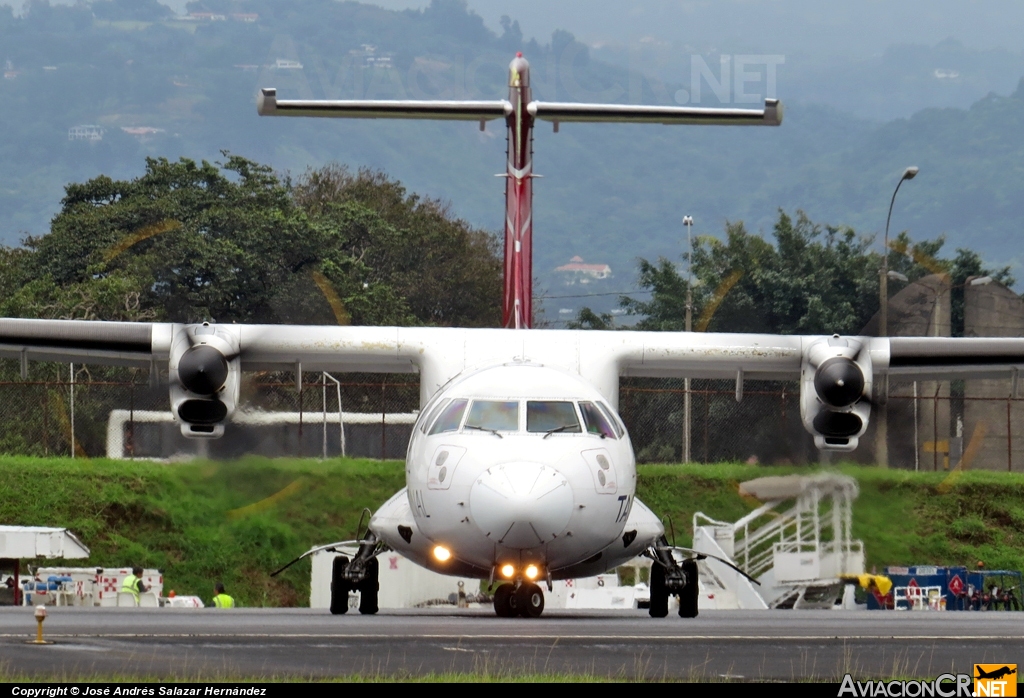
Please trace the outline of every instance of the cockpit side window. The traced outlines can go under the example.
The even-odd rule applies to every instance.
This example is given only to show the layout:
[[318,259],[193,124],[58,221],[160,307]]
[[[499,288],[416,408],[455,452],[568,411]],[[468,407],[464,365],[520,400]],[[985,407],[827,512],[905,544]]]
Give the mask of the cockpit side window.
[[527,431],[533,433],[557,432],[562,433],[580,433],[581,429],[574,404],[567,401],[527,401]]
[[475,400],[472,405],[466,423],[466,428],[478,429],[494,431],[519,431],[519,401]]
[[616,438],[616,433],[604,414],[594,402],[579,402],[587,432],[592,434],[596,434],[611,438]]
[[428,416],[423,421],[421,427],[421,431],[425,433],[428,427],[433,421],[444,407],[448,405],[452,400],[449,398],[444,398],[437,403],[431,410]]
[[469,400],[457,399],[451,402],[441,413],[429,431],[429,435],[457,431]]
[[622,438],[625,433],[625,429],[621,421],[609,406],[601,402],[596,403],[611,423],[615,431],[618,438]]

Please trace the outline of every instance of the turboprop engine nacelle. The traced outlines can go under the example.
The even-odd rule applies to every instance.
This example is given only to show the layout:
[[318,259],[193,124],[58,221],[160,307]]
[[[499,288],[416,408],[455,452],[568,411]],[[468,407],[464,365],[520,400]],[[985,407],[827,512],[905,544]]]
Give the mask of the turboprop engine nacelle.
[[834,336],[813,342],[804,354],[801,371],[801,415],[804,426],[814,437],[817,448],[825,450],[853,451],[867,428],[871,412],[870,396],[872,389],[872,370],[870,352],[864,340]]
[[238,403],[241,375],[239,352],[239,333],[235,327],[204,323],[200,325],[182,326],[176,329],[171,342],[169,365],[170,399],[172,413],[180,424],[183,436],[193,438],[218,438],[224,434],[224,423],[230,419]]

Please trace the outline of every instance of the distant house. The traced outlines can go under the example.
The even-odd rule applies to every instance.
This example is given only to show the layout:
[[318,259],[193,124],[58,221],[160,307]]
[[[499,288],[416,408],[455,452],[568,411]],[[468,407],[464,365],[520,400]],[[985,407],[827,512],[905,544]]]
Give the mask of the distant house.
[[562,274],[566,285],[585,284],[598,280],[608,279],[613,275],[610,266],[606,264],[587,264],[580,256],[575,256],[570,259],[569,263],[556,268],[555,271]]
[[165,129],[152,127],[143,126],[141,127],[121,127],[122,132],[135,137],[141,140],[145,140],[150,136],[165,132]]
[[230,16],[235,21],[237,21],[253,23],[258,21],[259,15],[255,13],[235,13]]
[[187,18],[194,21],[227,21],[227,15],[208,12],[190,12]]
[[294,60],[282,59],[278,58],[272,68],[279,70],[302,70],[304,66],[301,62]]
[[350,55],[362,60],[363,66],[367,68],[374,68],[388,70],[393,67],[392,58],[392,54],[388,53],[377,53],[377,46],[369,44],[362,44],[360,49],[354,49],[349,51]]
[[97,125],[79,125],[69,128],[68,133],[68,140],[73,141],[77,140],[98,141],[103,140],[104,129]]

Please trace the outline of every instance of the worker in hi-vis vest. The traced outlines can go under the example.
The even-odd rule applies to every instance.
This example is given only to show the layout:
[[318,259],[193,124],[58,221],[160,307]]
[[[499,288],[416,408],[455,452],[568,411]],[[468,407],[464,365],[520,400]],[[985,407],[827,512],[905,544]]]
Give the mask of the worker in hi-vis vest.
[[143,571],[141,567],[133,567],[131,574],[125,577],[121,588],[121,592],[126,593],[130,593],[134,596],[135,606],[139,605],[140,593],[144,593],[148,590],[139,577]]
[[215,585],[215,595],[213,598],[213,603],[216,608],[233,608],[236,606],[233,598],[225,593],[225,588],[222,582],[217,582]]

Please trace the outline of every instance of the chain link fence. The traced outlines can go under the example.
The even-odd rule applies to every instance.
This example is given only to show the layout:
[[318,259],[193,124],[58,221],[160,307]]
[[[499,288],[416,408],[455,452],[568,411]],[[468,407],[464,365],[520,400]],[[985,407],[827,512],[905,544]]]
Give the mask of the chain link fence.
[[[110,369],[92,373],[65,365],[47,372],[49,380],[0,380],[0,452],[17,455],[171,459],[195,457],[231,458],[254,453],[271,457],[332,457],[403,458],[419,406],[419,386],[414,376],[305,374],[300,392],[291,373],[248,373],[243,376],[239,411],[220,440],[185,439],[171,416],[166,380],[151,386],[146,370]],[[621,380],[619,411],[628,429],[639,463],[683,461],[688,437],[690,461],[704,463],[731,461],[771,464],[807,464],[829,459],[816,449],[801,420],[799,387],[796,382],[746,381],[739,402],[732,380],[691,379],[689,430],[685,418],[686,387],[683,379],[625,378]],[[919,470],[947,470],[958,467],[1024,472],[1024,400],[1012,396],[1009,379],[1001,381],[890,383],[885,401],[877,398],[871,422],[856,451],[830,458]]]

